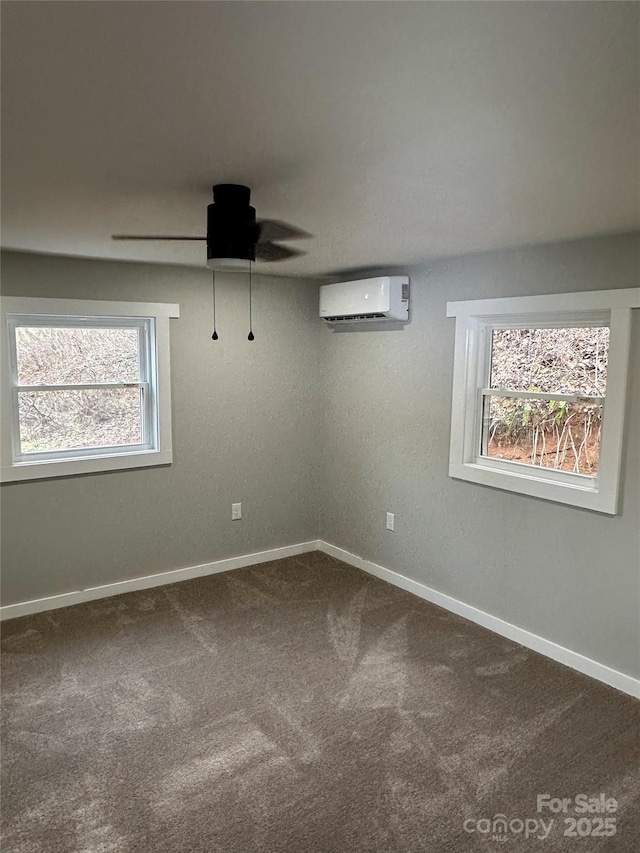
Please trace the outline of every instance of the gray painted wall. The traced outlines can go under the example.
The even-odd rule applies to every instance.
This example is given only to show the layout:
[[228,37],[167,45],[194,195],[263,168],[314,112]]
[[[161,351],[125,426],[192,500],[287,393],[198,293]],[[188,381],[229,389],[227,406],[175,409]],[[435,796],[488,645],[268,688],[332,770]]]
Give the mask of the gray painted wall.
[[[412,281],[412,322],[401,331],[332,332],[317,321],[317,282],[260,277],[255,288],[256,342],[246,343],[246,285],[232,276],[219,278],[219,343],[210,342],[210,274],[193,269],[74,260],[7,253],[3,265],[3,291],[8,294],[180,302],[182,319],[172,322],[174,465],[161,468],[7,485],[2,488],[4,603],[11,603],[320,537],[625,673],[639,675],[640,621],[640,393],[637,368],[632,374],[621,516],[610,517],[451,479],[447,476],[454,322],[445,318],[446,300],[638,286],[639,236],[628,235],[444,260],[408,270]],[[640,316],[634,322],[633,364],[640,365]],[[230,522],[230,503],[243,500],[244,521]],[[384,512],[396,512],[396,533],[384,531]]]
[[[401,331],[322,332],[323,396],[323,457],[321,467],[321,538],[632,676],[639,674],[640,476],[640,398],[637,366],[640,362],[640,316],[635,316],[632,389],[629,409],[622,514],[614,518],[448,478],[447,473],[453,357],[454,321],[445,319],[445,304],[450,300],[638,286],[638,236],[622,236],[444,260],[411,269],[412,322]],[[385,531],[385,511],[396,512],[396,533]]]
[[[188,268],[89,261],[5,252],[2,267],[3,294],[180,303],[181,319],[171,321],[171,342],[174,462],[172,466],[3,485],[2,490],[2,540],[3,604],[8,604],[304,541],[317,538],[317,360],[319,337],[316,283],[302,279],[254,277],[254,343],[248,343],[247,283],[243,276],[218,274],[217,293],[219,342],[211,342],[211,273]],[[243,521],[230,522],[232,501],[243,501]]]

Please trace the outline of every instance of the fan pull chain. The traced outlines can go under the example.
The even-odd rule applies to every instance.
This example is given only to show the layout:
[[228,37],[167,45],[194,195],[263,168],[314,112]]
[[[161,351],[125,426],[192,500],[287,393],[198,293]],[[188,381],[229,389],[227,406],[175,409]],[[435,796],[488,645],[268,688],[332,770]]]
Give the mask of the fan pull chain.
[[248,341],[254,341],[254,336],[252,328],[252,263],[249,259],[249,320],[250,330],[248,336]]
[[212,294],[213,316],[213,329],[212,340],[217,341],[219,337],[216,328],[216,291],[215,286],[216,274],[214,269],[212,273]]

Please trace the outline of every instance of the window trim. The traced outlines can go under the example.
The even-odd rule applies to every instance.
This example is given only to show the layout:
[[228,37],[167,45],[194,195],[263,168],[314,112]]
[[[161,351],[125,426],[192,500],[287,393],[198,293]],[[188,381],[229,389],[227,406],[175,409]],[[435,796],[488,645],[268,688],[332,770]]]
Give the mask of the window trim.
[[[447,304],[447,316],[456,318],[449,472],[451,477],[543,499],[614,515],[618,509],[631,329],[631,309],[640,307],[640,287],[614,290],[452,302]],[[596,477],[535,467],[521,463],[480,456],[482,417],[480,402],[486,382],[489,332],[494,328],[532,328],[600,325],[604,323],[610,326],[606,402],[604,407],[598,473]]]
[[[0,371],[0,398],[3,415],[3,427],[0,439],[0,482],[10,482],[172,464],[170,356],[169,345],[170,319],[180,317],[178,304],[125,302],[22,297],[0,297],[0,319],[2,336],[7,342],[2,347],[2,365]],[[146,338],[149,398],[147,409],[151,416],[144,445],[130,445],[113,448],[86,448],[76,451],[52,451],[27,459],[16,451],[17,409],[14,404],[16,374],[9,328],[17,320],[22,322],[31,316],[35,324],[45,325],[48,317],[53,325],[62,320],[68,325],[108,325],[109,321],[131,321],[133,325],[146,325]],[[125,387],[133,383],[104,383],[104,387]]]

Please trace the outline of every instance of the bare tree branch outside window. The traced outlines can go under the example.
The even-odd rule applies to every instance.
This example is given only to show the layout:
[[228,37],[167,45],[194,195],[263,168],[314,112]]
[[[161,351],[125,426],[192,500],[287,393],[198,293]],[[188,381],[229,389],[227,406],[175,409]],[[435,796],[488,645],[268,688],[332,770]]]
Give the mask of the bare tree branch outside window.
[[[583,328],[497,329],[493,330],[490,387],[522,392],[576,395],[605,398],[609,341],[609,329],[605,327]],[[488,456],[593,476],[597,473],[603,406],[597,403],[492,396],[488,398]]]
[[[24,453],[56,450],[140,444],[142,438],[141,392],[139,388],[122,388],[49,390],[44,389],[19,392],[19,417],[21,448]],[[139,328],[121,328],[55,327],[16,327],[16,349],[19,386],[25,386],[138,382],[140,378]]]

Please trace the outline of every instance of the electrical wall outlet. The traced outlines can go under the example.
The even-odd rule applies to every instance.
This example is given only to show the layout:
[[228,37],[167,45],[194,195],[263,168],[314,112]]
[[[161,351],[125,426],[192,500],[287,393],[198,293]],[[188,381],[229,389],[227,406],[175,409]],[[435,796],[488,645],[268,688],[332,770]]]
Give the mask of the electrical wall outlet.
[[390,531],[395,531],[395,513],[386,512],[386,529]]
[[242,516],[242,507],[241,502],[232,504],[232,514],[231,516],[232,520],[241,520]]

